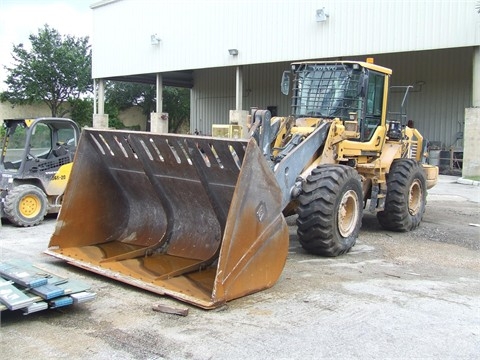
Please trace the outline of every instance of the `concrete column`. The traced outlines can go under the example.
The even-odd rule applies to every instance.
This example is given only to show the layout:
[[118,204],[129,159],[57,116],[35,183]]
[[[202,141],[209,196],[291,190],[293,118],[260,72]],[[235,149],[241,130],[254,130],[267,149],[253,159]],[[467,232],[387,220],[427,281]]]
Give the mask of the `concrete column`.
[[241,66],[237,66],[236,71],[236,110],[242,110],[243,104],[243,70]]
[[230,110],[229,115],[229,120],[230,124],[236,124],[241,126],[242,128],[242,132],[239,136],[242,138],[247,139],[248,137],[248,129],[247,125],[248,111],[246,110]]
[[465,109],[465,122],[464,143],[462,177],[465,178],[479,180],[480,176],[480,146],[477,145],[480,143],[480,107],[475,108],[469,108]]
[[104,114],[104,110],[105,94],[105,84],[104,79],[100,79],[98,85],[98,114]]
[[168,113],[158,113],[152,112],[151,115],[151,125],[150,132],[155,133],[168,133]]
[[475,107],[480,107],[480,46],[478,46],[474,48],[473,60],[473,69],[472,90],[472,107],[477,108]]
[[99,78],[98,85],[98,89],[94,89],[98,93],[94,95],[97,96],[98,94],[98,112],[95,107],[96,103],[94,103],[93,126],[95,128],[104,128],[104,129],[108,128],[108,114],[104,114],[105,93],[104,80]]
[[478,180],[480,176],[480,146],[477,145],[480,143],[480,45],[474,48],[473,62],[472,97],[472,108],[466,108],[465,111],[464,147],[462,172],[462,177]]
[[97,84],[96,79],[93,79],[93,90],[94,94],[93,99],[93,114],[97,114]]
[[156,80],[156,112],[151,112],[150,123],[150,132],[155,133],[168,133],[168,113],[162,113],[163,107],[163,81],[162,74],[157,73]]
[[156,112],[158,113],[162,113],[163,107],[163,79],[162,74],[158,73],[157,72],[156,79]]

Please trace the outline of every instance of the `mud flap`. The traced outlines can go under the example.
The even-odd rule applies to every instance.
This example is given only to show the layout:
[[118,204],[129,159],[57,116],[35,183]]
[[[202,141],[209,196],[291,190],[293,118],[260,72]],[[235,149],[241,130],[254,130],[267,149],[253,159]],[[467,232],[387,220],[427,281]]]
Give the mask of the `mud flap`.
[[206,309],[218,307],[228,301],[272,286],[280,276],[286,260],[289,239],[288,228],[282,214],[280,190],[273,175],[254,140],[248,141],[176,135],[87,129],[83,131],[55,230],[46,253],[65,260],[75,265],[120,281],[160,294],[165,294]]

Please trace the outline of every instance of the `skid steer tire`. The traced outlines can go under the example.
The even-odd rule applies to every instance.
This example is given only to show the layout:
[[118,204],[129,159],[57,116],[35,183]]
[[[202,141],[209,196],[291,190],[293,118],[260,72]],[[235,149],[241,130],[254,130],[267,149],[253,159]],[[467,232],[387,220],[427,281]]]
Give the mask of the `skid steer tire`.
[[21,185],[11,190],[5,198],[4,211],[7,218],[10,222],[16,226],[25,227],[34,226],[42,222],[47,212],[48,206],[48,200],[43,190],[36,186],[32,185]]
[[355,244],[362,223],[362,189],[360,177],[354,168],[342,165],[321,165],[312,171],[302,186],[302,192],[298,199],[299,203],[297,211],[297,232],[299,241],[304,249],[310,253],[323,256],[334,257],[348,252]]
[[416,161],[412,159],[396,159],[392,164],[389,172],[387,176],[387,192],[384,211],[377,212],[377,218],[381,226],[388,230],[400,232],[410,231],[418,227],[425,211],[426,199],[426,177],[421,165]]

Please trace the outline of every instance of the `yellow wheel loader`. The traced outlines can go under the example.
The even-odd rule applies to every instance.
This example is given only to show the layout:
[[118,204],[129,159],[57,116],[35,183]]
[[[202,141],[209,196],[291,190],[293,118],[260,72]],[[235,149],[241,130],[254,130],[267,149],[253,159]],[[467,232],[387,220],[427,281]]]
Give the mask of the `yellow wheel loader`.
[[293,72],[292,116],[271,118],[269,110],[253,110],[248,127],[249,139],[221,138],[88,129],[83,131],[55,231],[46,252],[80,267],[159,294],[170,296],[206,309],[218,307],[228,301],[272,286],[279,278],[286,260],[290,235],[284,217],[297,212],[298,240],[308,252],[326,256],[336,256],[349,251],[358,237],[364,208],[376,213],[382,226],[393,231],[408,231],[418,227],[425,210],[427,189],[437,182],[438,168],[422,164],[424,140],[417,130],[408,126],[403,115],[397,120],[387,119],[387,102],[391,70],[366,62],[339,61],[293,63],[290,74],[283,74],[282,90],[289,93],[290,76]]
[[3,123],[3,133],[2,150],[0,156],[0,215],[16,226],[33,226],[39,224],[44,218],[47,213],[57,213],[60,209],[64,191],[69,177],[73,159],[80,132],[77,124],[70,119],[62,118],[41,117],[34,119],[6,119]]

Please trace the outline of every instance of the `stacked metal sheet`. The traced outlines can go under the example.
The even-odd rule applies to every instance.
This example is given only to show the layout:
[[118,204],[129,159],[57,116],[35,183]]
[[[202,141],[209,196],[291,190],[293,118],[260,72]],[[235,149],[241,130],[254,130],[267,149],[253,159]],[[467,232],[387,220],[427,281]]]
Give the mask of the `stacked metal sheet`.
[[6,310],[22,310],[25,315],[48,309],[53,309],[81,303],[95,299],[96,294],[90,291],[90,286],[78,280],[70,279],[56,275],[37,266],[21,260],[0,261],[0,312]]

